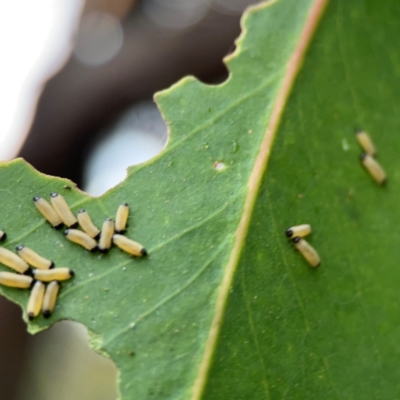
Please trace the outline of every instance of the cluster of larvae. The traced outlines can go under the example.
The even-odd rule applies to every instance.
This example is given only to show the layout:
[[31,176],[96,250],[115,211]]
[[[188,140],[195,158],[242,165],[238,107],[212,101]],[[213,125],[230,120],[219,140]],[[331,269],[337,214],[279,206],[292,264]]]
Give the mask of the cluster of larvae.
[[[0,272],[0,284],[10,287],[21,289],[31,289],[31,292],[27,307],[27,315],[30,320],[36,317],[42,311],[44,317],[48,319],[54,310],[60,286],[60,282],[69,279],[74,276],[74,272],[68,268],[55,268],[54,263],[38,254],[34,250],[19,244],[16,248],[18,255],[3,247],[0,247],[0,263],[16,271],[17,273],[8,272],[4,271]],[[0,240],[4,241],[6,237],[5,232],[1,231],[1,235]]]
[[286,232],[287,237],[291,238],[293,243],[295,247],[302,255],[313,268],[318,267],[321,262],[319,255],[315,249],[303,238],[312,232],[311,225],[307,224],[302,225],[294,226],[287,229]]
[[365,131],[359,130],[356,133],[356,137],[359,143],[364,151],[361,156],[361,160],[363,165],[377,183],[381,185],[385,185],[387,181],[387,177],[385,172],[381,165],[375,160],[376,154],[376,150],[374,145],[371,139]]
[[[146,249],[139,243],[134,241],[123,235],[126,229],[129,212],[129,207],[127,203],[121,204],[117,211],[115,221],[111,218],[107,218],[104,222],[101,230],[95,226],[86,210],[82,209],[78,212],[77,217],[73,214],[64,198],[58,193],[52,192],[50,195],[50,203],[41,197],[35,196],[33,199],[35,205],[39,211],[52,226],[57,229],[61,229],[64,225],[68,227],[64,232],[65,237],[70,241],[79,245],[91,252],[95,252],[98,250],[103,253],[107,253],[112,246],[113,243],[122,250],[132,256],[140,257],[148,255]],[[81,230],[75,229],[79,226],[83,229]]]

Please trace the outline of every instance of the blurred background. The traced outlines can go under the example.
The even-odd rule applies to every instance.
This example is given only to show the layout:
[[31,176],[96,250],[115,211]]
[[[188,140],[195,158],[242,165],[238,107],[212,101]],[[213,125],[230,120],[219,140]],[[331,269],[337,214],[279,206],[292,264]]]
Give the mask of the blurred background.
[[[208,84],[222,83],[229,75],[221,59],[234,50],[234,41],[240,32],[239,20],[244,8],[258,0],[86,0],[42,0],[38,2],[22,0],[1,3],[0,43],[2,51],[0,71],[0,98],[2,113],[0,120],[0,160],[8,160],[18,156],[23,157],[41,172],[72,179],[79,187],[97,197],[124,179],[127,167],[147,160],[158,154],[168,141],[166,127],[153,101],[153,93],[166,88],[184,76],[191,75]],[[116,371],[113,363],[89,349],[87,330],[79,324],[63,321],[35,336],[28,335],[18,307],[0,297],[0,376],[1,400],[113,400],[117,398]]]

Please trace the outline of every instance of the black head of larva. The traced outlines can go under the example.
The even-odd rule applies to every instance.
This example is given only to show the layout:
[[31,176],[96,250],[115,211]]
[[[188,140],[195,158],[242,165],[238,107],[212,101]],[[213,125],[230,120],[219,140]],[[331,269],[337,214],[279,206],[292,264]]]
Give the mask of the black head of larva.
[[69,231],[69,229],[65,229],[67,230],[64,230],[63,234],[66,236],[68,235]]
[[69,269],[69,273],[71,277],[75,276],[75,274],[73,270]]
[[286,231],[286,234],[288,238],[291,238],[293,234],[293,233],[292,229],[288,228]]
[[74,229],[78,227],[78,222],[77,222],[73,223],[73,224],[69,226],[69,228],[73,228]]
[[49,268],[49,269],[53,269],[55,266],[54,262],[52,260]]
[[107,254],[109,250],[110,249],[105,248],[101,248],[99,247],[98,249],[100,253],[105,254]]
[[64,189],[69,190],[71,190],[71,186],[68,185],[64,185]]
[[33,320],[35,316],[34,317],[34,313],[28,313],[28,318],[31,322]]
[[1,236],[0,241],[5,241],[7,237],[7,236],[6,232],[2,231],[4,232],[2,238]]
[[51,192],[50,194],[51,198],[52,196],[53,198],[58,196],[58,193],[56,192]]
[[126,202],[121,204],[124,206],[128,206],[128,203]]
[[90,251],[92,253],[94,253],[98,251],[98,246],[93,247]]
[[34,279],[33,279],[30,286],[30,288],[31,290],[37,281]]
[[301,238],[297,236],[297,238],[296,236],[293,240],[294,243],[298,243],[301,239]]
[[16,248],[17,251],[19,251],[23,249],[24,247],[24,245],[17,245]]
[[81,209],[77,212],[79,213],[83,213],[87,211],[85,209]]
[[24,273],[23,275],[29,276],[32,277],[34,276],[34,272],[30,269],[32,268],[28,268]]
[[147,256],[148,254],[147,250],[144,248],[142,248],[141,252],[142,256]]
[[113,221],[113,219],[111,218],[107,218],[106,221]]
[[63,225],[63,223],[61,223],[57,225],[54,227],[56,230],[58,230],[62,229]]
[[367,157],[367,153],[362,153],[360,157],[361,160],[363,160]]
[[40,200],[42,198],[39,196],[34,196],[33,199],[34,202],[36,202]]
[[43,310],[43,313],[42,313],[44,317],[44,318],[48,318],[52,315],[51,314],[50,310]]
[[356,128],[355,131],[356,134],[360,134],[364,131],[360,128]]

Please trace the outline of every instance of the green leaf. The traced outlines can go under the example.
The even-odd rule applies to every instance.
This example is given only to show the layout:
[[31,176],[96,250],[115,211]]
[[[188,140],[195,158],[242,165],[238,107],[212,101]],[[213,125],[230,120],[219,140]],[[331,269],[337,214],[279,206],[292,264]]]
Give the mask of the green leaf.
[[[398,45],[400,3],[388,2],[340,0],[330,3],[313,37],[326,0],[279,0],[252,8],[243,19],[243,30],[236,53],[228,59],[230,78],[220,86],[207,86],[189,77],[155,97],[171,131],[168,146],[157,159],[130,169],[127,180],[100,198],[92,198],[75,189],[64,191],[65,180],[40,175],[20,159],[0,167],[2,223],[9,236],[8,249],[22,242],[60,265],[74,269],[77,277],[63,285],[56,312],[48,322],[41,317],[29,324],[30,333],[40,330],[63,318],[82,322],[91,332],[93,346],[113,359],[120,371],[121,399],[189,399],[193,400],[250,399],[394,399],[400,391],[397,375],[398,338],[400,333],[398,246],[400,168],[396,149],[397,111],[399,104],[400,51]],[[105,218],[114,215],[119,204],[127,201],[132,208],[128,236],[144,244],[151,256],[133,260],[115,248],[107,255],[93,255],[66,241],[61,233],[51,229],[34,208],[31,198],[35,195],[46,197],[53,190],[63,194],[75,212],[84,206],[99,227]],[[379,160],[388,171],[388,187],[379,187],[359,164],[360,149],[353,135],[355,126],[368,130],[378,148]],[[312,270],[284,235],[286,227],[301,223],[312,223],[313,232],[309,240],[322,256],[321,268]],[[24,308],[29,293],[1,287],[1,293]]]

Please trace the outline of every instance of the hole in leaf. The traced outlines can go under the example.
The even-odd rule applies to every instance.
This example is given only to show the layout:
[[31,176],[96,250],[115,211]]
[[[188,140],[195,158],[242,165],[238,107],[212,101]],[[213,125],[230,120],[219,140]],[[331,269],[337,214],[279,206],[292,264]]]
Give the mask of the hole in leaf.
[[151,100],[137,104],[129,109],[107,129],[103,132],[87,158],[87,162],[84,169],[84,190],[93,195],[99,196],[125,179],[126,175],[126,170],[129,166],[142,163],[156,156],[166,145],[168,138],[168,132],[167,127],[156,105]]
[[62,321],[55,324],[49,329],[33,336],[30,341],[28,362],[22,378],[23,385],[20,386],[19,400],[71,400],[114,400],[118,398],[117,383],[117,370],[115,364],[110,360],[100,355],[89,347],[89,339],[87,330],[83,325],[70,321]]

